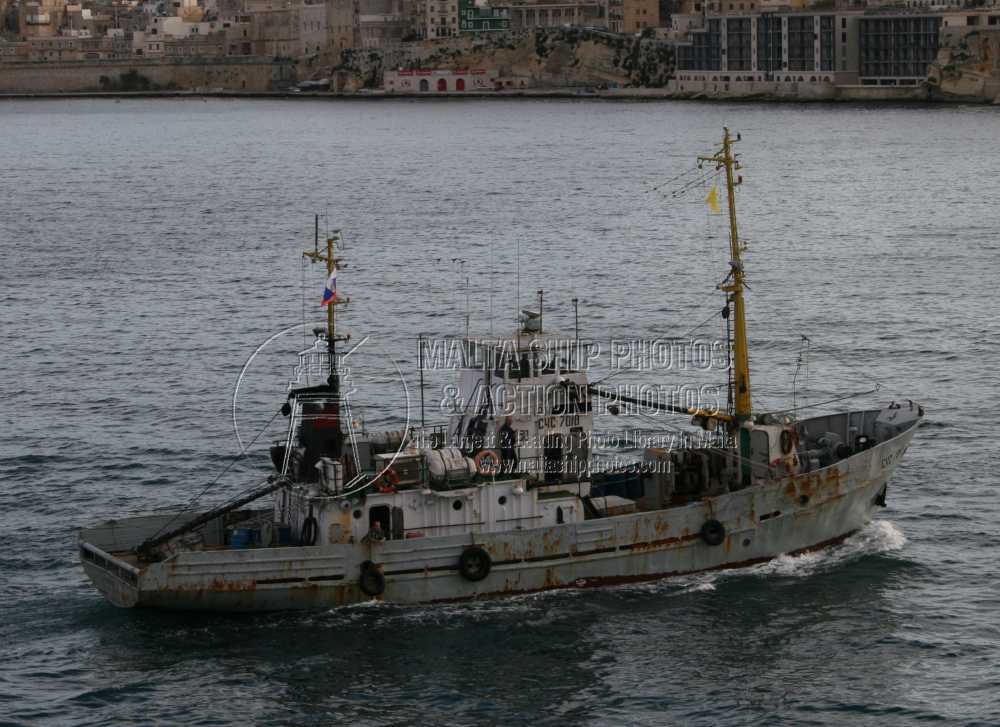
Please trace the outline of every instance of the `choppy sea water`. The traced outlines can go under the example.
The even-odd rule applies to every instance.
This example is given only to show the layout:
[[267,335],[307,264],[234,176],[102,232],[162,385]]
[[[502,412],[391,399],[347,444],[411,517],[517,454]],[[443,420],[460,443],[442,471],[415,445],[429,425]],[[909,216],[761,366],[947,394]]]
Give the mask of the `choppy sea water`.
[[[0,724],[356,724],[993,724],[1000,723],[997,449],[1000,326],[994,288],[1000,280],[1000,179],[992,170],[1000,122],[995,108],[580,102],[290,102],[204,100],[4,102],[0,109],[3,202],[0,206],[3,436],[0,440]],[[580,335],[592,341],[720,334],[719,320],[698,328],[720,297],[712,291],[728,259],[721,220],[706,213],[704,184],[672,197],[695,155],[711,151],[725,123],[742,133],[745,184],[738,195],[747,259],[755,406],[790,407],[793,376],[799,404],[882,385],[880,392],[839,404],[856,408],[904,397],[922,401],[929,415],[890,486],[888,507],[877,521],[838,548],[730,572],[599,590],[569,591],[449,607],[362,606],[321,613],[234,617],[116,610],[88,585],[76,560],[76,530],[105,518],[183,504],[224,468],[237,450],[230,411],[234,384],[247,358],[272,334],[316,319],[323,276],[301,264],[300,251],[311,246],[314,213],[347,232],[349,264],[338,283],[354,300],[343,319],[358,341],[370,334],[355,366],[370,428],[390,428],[415,417],[415,336],[464,333],[466,298],[473,331],[500,330],[544,287],[547,328],[573,329],[571,298],[580,298]],[[251,365],[237,401],[237,420],[245,442],[257,434],[280,404],[302,336],[299,328],[265,348]],[[205,498],[215,503],[267,474],[266,442],[282,433],[275,424]],[[703,374],[674,370],[624,374],[619,380],[680,384]],[[657,427],[656,421],[600,417],[606,431]],[[797,366],[805,334],[810,339],[808,367]],[[434,372],[432,392],[449,373]]]

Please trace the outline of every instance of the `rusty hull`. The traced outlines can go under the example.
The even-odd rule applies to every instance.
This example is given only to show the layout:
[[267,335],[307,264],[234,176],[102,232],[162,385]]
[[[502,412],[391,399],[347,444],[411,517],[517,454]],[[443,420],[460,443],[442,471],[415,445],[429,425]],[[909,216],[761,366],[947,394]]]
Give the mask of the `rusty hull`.
[[[358,588],[362,562],[372,561],[385,577],[385,591],[376,599],[399,603],[450,602],[548,590],[638,581],[743,566],[836,543],[866,525],[879,505],[875,502],[917,429],[913,426],[892,439],[821,470],[743,489],[679,507],[533,529],[418,538],[359,544],[181,552],[162,562],[136,568],[111,553],[110,543],[120,548],[156,529],[164,515],[115,522],[116,538],[108,538],[106,525],[80,533],[84,569],[101,592],[115,605],[236,612],[337,607],[372,599]],[[492,569],[487,577],[475,583],[462,578],[457,567],[463,549],[476,544],[491,555]],[[708,546],[698,534],[708,518],[721,520],[727,532],[723,544]]]

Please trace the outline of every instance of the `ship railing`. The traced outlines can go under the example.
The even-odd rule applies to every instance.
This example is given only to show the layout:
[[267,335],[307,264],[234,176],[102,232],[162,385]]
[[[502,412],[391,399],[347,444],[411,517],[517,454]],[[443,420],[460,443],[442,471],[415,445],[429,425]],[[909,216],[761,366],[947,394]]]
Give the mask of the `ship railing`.
[[127,563],[118,559],[93,545],[86,542],[80,542],[80,551],[81,559],[101,569],[129,585],[136,586],[141,571]]

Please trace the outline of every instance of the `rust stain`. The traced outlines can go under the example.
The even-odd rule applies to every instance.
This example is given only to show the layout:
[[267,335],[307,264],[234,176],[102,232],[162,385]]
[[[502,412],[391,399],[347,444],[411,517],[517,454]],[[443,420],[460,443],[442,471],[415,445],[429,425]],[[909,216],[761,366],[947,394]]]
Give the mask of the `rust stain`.
[[811,477],[804,477],[801,481],[799,490],[801,494],[812,497],[818,484],[818,479],[815,486]]
[[207,592],[247,592],[256,591],[257,586],[256,581],[237,582],[233,581],[227,581],[222,578],[216,578],[211,581],[207,587],[198,584],[188,585],[183,584],[177,585],[173,584],[169,584],[161,586],[156,589],[158,593],[170,593],[175,592],[190,593],[197,597],[201,597]]
[[514,553],[514,549],[510,541],[504,541],[502,544],[502,556],[496,559],[501,560],[510,561],[517,559]]
[[[745,567],[769,561],[772,557],[759,557],[738,562],[722,564],[714,567],[690,570],[684,570],[629,576],[603,576],[587,578],[578,578],[565,584],[548,585],[548,579],[545,586],[539,588],[514,590],[508,583],[506,590],[481,593],[472,596],[438,599],[430,603],[453,603],[471,600],[475,598],[529,593],[566,588],[584,588],[659,580],[664,578],[673,577],[690,573],[726,570]],[[856,531],[790,552],[789,555],[798,555],[822,549],[842,542]]]
[[561,582],[556,578],[551,568],[545,568],[544,587],[548,589],[557,588],[561,586]]
[[641,552],[651,550],[660,549],[665,546],[669,546],[688,541],[700,539],[700,534],[693,535],[687,534],[679,537],[671,537],[650,541],[631,544],[630,550],[634,552]]
[[219,592],[233,591],[237,592],[244,591],[251,591],[256,590],[256,581],[242,582],[237,582],[227,581],[221,578],[216,578],[211,583],[208,590]]
[[562,541],[561,534],[557,535],[553,530],[547,530],[542,533],[542,547],[544,555],[554,555],[560,553],[562,549]]

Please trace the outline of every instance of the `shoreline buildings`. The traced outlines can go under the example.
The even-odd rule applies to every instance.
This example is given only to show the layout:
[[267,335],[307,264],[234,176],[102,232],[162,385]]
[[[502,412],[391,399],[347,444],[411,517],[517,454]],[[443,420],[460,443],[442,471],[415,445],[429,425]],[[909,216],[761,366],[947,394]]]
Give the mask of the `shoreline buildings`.
[[676,38],[677,81],[761,81],[880,85],[916,85],[927,79],[928,66],[937,59],[940,32],[945,16],[941,14],[918,14],[911,12],[832,11],[828,12],[778,11],[752,14],[684,18],[687,38]]
[[[942,53],[959,63],[978,52],[977,73],[1000,76],[993,47],[1000,46],[1000,0],[988,0],[972,8],[951,0],[900,0],[892,4],[878,0],[785,0],[524,0],[165,0],[0,0],[0,64],[154,61],[163,63],[220,62],[244,59],[285,64],[294,70],[274,74],[277,86],[337,69],[345,51],[385,54],[387,70],[415,67],[434,57],[438,70],[462,71],[447,67],[447,57],[478,39],[510,35],[509,45],[533,30],[560,31],[576,29],[620,48],[637,41],[654,44],[671,59],[666,87],[681,94],[723,94],[768,89],[775,93],[808,93],[809,87],[870,86],[919,87],[933,77]],[[481,63],[504,76],[503,65],[486,58]],[[971,36],[979,36],[974,54],[963,46]],[[480,87],[471,78],[445,86]],[[401,75],[391,84],[398,90],[409,86]]]

